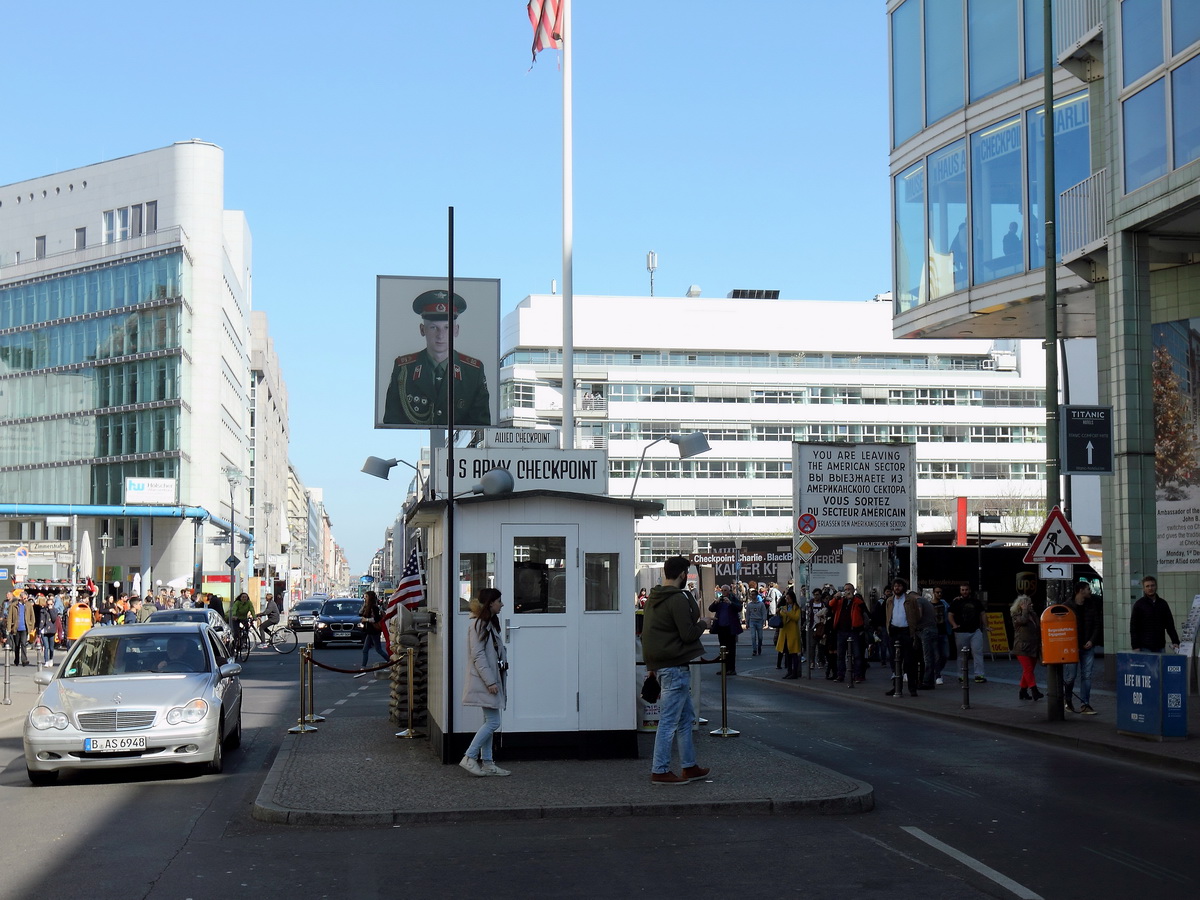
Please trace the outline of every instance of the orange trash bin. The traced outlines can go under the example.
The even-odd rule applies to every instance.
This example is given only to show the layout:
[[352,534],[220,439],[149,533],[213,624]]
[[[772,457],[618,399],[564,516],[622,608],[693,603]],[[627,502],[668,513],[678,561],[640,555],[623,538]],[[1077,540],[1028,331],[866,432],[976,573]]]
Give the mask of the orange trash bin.
[[1040,617],[1042,662],[1048,665],[1057,664],[1075,663],[1079,662],[1078,627],[1075,612],[1063,603],[1047,607]]
[[80,601],[69,608],[67,616],[66,638],[68,642],[74,641],[88,631],[93,625],[93,617],[90,605],[84,601]]

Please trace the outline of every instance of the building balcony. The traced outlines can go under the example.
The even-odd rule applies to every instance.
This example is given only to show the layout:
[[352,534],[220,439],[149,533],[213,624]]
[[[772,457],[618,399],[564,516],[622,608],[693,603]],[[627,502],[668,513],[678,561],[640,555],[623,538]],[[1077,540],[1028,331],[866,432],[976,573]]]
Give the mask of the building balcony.
[[1059,237],[1063,264],[1085,280],[1094,283],[1108,280],[1108,239],[1109,227],[1108,204],[1108,169],[1102,169],[1060,194],[1061,226]]
[[1057,0],[1054,5],[1054,31],[1057,39],[1055,48],[1060,66],[1085,82],[1092,82],[1103,78],[1103,0]]

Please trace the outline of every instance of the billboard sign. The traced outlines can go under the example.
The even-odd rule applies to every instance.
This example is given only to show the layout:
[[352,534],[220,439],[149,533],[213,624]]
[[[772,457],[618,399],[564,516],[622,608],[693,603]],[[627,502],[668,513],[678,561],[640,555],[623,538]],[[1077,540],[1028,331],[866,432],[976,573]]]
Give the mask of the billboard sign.
[[177,480],[172,478],[143,478],[127,477],[125,480],[124,505],[175,505],[177,501]]
[[811,515],[819,523],[813,537],[860,535],[865,536],[909,537],[914,528],[916,512],[914,444],[797,443],[793,443],[793,484],[794,514],[798,516]]
[[[377,320],[374,424],[376,428],[437,428],[446,426],[447,373],[454,372],[454,426],[491,426],[498,418],[500,279],[456,278],[451,298],[446,277],[384,276],[377,276]],[[455,361],[451,367],[448,342],[453,327]]]
[[[456,492],[470,489],[488,471],[494,468],[504,468],[514,477],[514,492],[542,489],[593,495],[606,495],[608,490],[608,474],[607,453],[602,450],[525,449],[521,448],[497,449],[465,448],[454,451]],[[445,448],[435,448],[433,452],[434,464],[430,469],[434,490],[440,493],[445,492]]]

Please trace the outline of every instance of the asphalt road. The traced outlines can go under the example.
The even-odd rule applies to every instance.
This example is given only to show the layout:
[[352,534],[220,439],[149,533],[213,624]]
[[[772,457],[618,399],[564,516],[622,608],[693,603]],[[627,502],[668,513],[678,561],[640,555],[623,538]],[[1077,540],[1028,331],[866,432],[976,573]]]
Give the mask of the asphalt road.
[[[65,777],[56,786],[30,787],[20,754],[20,717],[33,695],[14,691],[14,705],[0,711],[0,818],[7,839],[0,897],[175,898],[353,898],[487,894],[500,897],[803,895],[810,898],[1149,897],[1165,899],[1197,896],[1196,846],[1200,783],[960,727],[790,691],[774,681],[773,656],[739,661],[740,677],[730,680],[731,725],[739,731],[875,785],[876,809],[870,814],[830,817],[683,817],[515,822],[503,825],[360,829],[315,829],[262,825],[248,813],[285,728],[296,719],[296,658],[255,652],[243,673],[247,694],[244,747],[228,756],[222,776],[199,776],[170,769]],[[386,715],[386,684],[317,670],[316,706],[336,728],[338,717]],[[359,650],[323,650],[321,658],[354,666]],[[716,680],[707,679],[706,701],[717,702]],[[770,680],[746,677],[759,668]]]

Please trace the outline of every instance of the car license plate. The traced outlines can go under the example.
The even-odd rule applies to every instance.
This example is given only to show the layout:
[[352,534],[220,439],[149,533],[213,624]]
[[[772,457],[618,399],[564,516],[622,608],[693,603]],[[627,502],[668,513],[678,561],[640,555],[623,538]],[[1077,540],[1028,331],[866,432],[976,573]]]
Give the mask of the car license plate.
[[122,737],[98,738],[84,739],[84,752],[121,752],[143,750],[147,748],[147,736],[124,736]]

